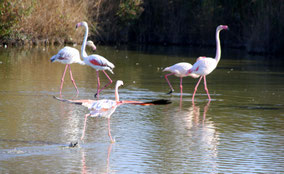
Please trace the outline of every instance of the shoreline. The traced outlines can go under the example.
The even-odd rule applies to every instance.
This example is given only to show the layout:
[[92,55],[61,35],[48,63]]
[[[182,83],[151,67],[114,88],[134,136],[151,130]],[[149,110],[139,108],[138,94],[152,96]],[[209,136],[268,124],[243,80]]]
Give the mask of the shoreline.
[[[42,46],[46,47],[53,46],[61,46],[68,45],[81,44],[83,43],[74,42],[69,40],[61,39],[33,39],[29,40],[27,39],[23,40],[19,39],[12,39],[8,40],[0,41],[0,48],[15,47],[25,47]],[[134,46],[135,47],[145,47],[149,46],[168,47],[188,47],[192,49],[199,48],[215,48],[215,44],[182,44],[160,43],[137,43],[133,42],[133,43],[129,42],[125,43],[126,42],[110,43],[105,43],[98,41],[99,45],[118,47],[123,46],[130,47]],[[282,53],[273,53],[265,52],[264,50],[252,51],[248,51],[245,46],[237,45],[229,45],[222,44],[222,48],[228,48],[234,50],[242,51],[249,55],[270,56],[277,56],[281,54]]]

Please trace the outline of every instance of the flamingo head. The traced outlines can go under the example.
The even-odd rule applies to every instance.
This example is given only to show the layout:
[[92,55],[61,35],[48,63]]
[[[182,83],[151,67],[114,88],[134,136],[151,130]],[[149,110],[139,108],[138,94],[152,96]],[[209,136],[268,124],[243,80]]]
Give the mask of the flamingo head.
[[52,62],[54,62],[56,60],[56,56],[52,56],[50,60]]
[[121,80],[117,80],[116,85],[117,89],[118,87],[123,85],[123,81]]
[[92,42],[94,41],[89,41],[91,40],[87,41],[87,45],[89,46],[94,50],[96,50],[96,47],[94,43]]
[[115,99],[118,104],[119,102],[118,88],[119,86],[123,85],[123,81],[119,80],[117,80],[115,88]]
[[226,25],[219,25],[216,30],[219,31],[224,30],[222,29],[226,30],[229,30],[229,27]]
[[88,26],[87,22],[83,21],[81,22],[80,22],[76,24],[76,28],[80,27],[81,26]]

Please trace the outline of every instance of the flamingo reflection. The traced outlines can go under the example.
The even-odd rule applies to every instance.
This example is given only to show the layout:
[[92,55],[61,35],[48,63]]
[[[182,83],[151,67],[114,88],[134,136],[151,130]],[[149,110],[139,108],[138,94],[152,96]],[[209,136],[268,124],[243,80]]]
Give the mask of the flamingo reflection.
[[166,120],[172,122],[171,132],[176,132],[167,136],[173,137],[170,140],[169,144],[175,144],[174,148],[179,149],[188,149],[180,156],[187,156],[195,161],[203,161],[207,164],[212,168],[213,174],[215,169],[217,170],[217,166],[218,164],[216,160],[218,156],[219,132],[217,131],[214,123],[211,119],[207,118],[210,112],[210,102],[194,104],[194,103],[188,107],[184,107],[187,103],[183,101],[182,105],[179,106],[171,111],[171,116]]
[[[106,167],[106,169],[95,169],[95,171],[91,171],[90,169],[91,168],[87,166],[86,161],[86,155],[87,155],[84,148],[82,151],[82,160],[81,158],[82,168],[81,172],[82,174],[97,173],[109,173],[111,172],[110,165],[110,156],[112,149],[112,143],[110,143],[107,149]],[[101,167],[105,165],[95,165]],[[101,171],[103,170],[104,172]]]

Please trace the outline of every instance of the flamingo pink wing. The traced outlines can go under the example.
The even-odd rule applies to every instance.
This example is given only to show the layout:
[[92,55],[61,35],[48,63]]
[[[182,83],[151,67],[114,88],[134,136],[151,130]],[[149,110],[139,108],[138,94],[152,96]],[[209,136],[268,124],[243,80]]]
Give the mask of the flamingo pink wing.
[[98,60],[93,59],[89,61],[91,62],[89,63],[93,63],[91,64],[98,66],[103,66],[99,63],[101,62],[96,61]]

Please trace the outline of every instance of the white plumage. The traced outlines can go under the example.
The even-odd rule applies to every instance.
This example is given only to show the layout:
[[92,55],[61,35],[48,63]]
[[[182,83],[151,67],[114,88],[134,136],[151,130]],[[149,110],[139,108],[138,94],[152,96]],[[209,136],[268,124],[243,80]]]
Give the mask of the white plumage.
[[91,107],[89,107],[90,115],[92,117],[102,117],[109,118],[113,113],[118,105],[117,101],[104,99],[102,100],[98,100],[98,101],[93,103]]
[[[61,96],[64,80],[66,71],[69,66],[70,77],[73,84],[77,92],[77,96],[79,93],[79,92],[74,79],[73,78],[73,77],[70,64],[74,63],[78,63],[82,65],[85,65],[85,62],[80,59],[80,54],[78,50],[74,48],[67,46],[66,46],[60,50],[57,54],[51,57],[50,61],[53,62],[59,62],[63,64],[66,64],[65,69],[62,76],[61,80],[60,91],[60,96]],[[91,47],[92,47],[95,51],[96,47],[92,41],[88,41],[87,44],[87,45]],[[84,50],[83,54],[86,55],[86,53]]]
[[[98,82],[97,92],[95,95],[95,97],[99,98],[99,93],[105,88],[111,84],[112,82],[111,78],[109,77],[105,71],[106,70],[110,71],[113,75],[113,71],[112,70],[115,66],[105,58],[99,55],[95,54],[89,56],[85,54],[84,53],[88,36],[88,25],[85,21],[78,23],[76,26],[76,28],[82,26],[86,27],[85,28],[85,33],[83,43],[81,49],[81,55],[83,58],[85,63],[95,69],[96,69],[97,73],[97,84]],[[100,69],[105,74],[109,81],[109,83],[104,86],[104,87],[100,89],[100,84],[99,73]]]
[[168,76],[173,75],[180,77],[180,92],[182,96],[182,78],[185,77],[190,76],[194,78],[198,78],[199,76],[199,75],[192,73],[188,74],[189,69],[193,68],[191,67],[193,66],[189,63],[183,62],[172,65],[173,66],[167,67],[162,71],[167,71],[172,73],[165,75],[165,78],[169,85],[171,90],[170,91],[168,94],[172,93],[174,90],[169,80],[168,81]]
[[210,74],[217,66],[217,62],[218,63],[215,59],[208,57],[199,57],[196,62],[192,67],[192,72],[189,74],[195,73],[193,74],[198,74],[200,77],[200,75],[202,76]]
[[104,57],[97,54],[92,54],[94,55],[91,55],[87,57],[85,57],[84,62],[88,65],[97,70],[107,70],[111,72],[113,75],[113,71],[112,70],[115,66],[105,58]]
[[187,74],[189,69],[193,67],[192,66],[190,63],[182,62],[180,63],[178,63],[173,65],[169,67],[167,67],[162,71],[166,71],[174,73],[175,76],[179,77],[183,77],[190,76],[194,78],[198,78],[199,76],[199,75],[191,73],[192,74]]
[[74,48],[67,46],[63,48],[55,55],[50,58],[51,62],[59,62],[64,64],[68,64],[77,63],[84,64],[84,63],[80,58],[80,54],[78,50]]
[[188,73],[190,74],[192,73],[197,74],[201,76],[195,87],[195,89],[192,98],[192,102],[194,102],[194,97],[200,82],[202,79],[203,77],[204,79],[204,87],[206,92],[208,96],[209,101],[211,101],[211,98],[207,87],[206,76],[207,75],[211,73],[217,66],[218,62],[220,61],[221,55],[221,48],[219,34],[223,29],[228,30],[228,26],[226,25],[219,25],[216,29],[216,35],[215,33],[216,39],[216,54],[215,59],[208,57],[199,57],[196,62],[197,63],[194,63],[193,67],[189,69]]
[[119,97],[118,90],[119,86],[123,85],[123,81],[119,80],[116,82],[115,91],[115,100],[109,100],[105,99],[99,100],[88,100],[90,99],[84,100],[86,99],[80,100],[69,100],[58,98],[54,96],[55,99],[65,102],[69,103],[78,104],[88,108],[90,112],[90,113],[85,115],[85,119],[84,124],[83,133],[81,137],[81,140],[83,140],[85,133],[87,119],[89,116],[94,117],[104,117],[108,119],[108,134],[110,138],[111,142],[114,142],[111,135],[110,128],[110,118],[112,114],[113,114],[117,107],[123,104],[144,105],[146,106],[151,105],[164,105],[172,103],[168,100],[157,100],[148,102],[134,101],[129,101],[125,100],[120,102]]

